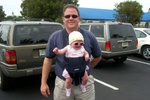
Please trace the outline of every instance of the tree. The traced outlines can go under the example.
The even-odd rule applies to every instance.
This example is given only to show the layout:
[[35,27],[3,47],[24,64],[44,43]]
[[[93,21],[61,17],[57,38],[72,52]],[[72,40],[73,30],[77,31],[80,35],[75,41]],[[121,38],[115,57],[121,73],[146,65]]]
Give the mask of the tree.
[[5,14],[3,10],[3,8],[4,7],[0,6],[0,21],[3,21],[5,16]]
[[23,17],[22,16],[18,16],[12,15],[14,16],[6,16],[5,19],[7,21],[11,21],[11,20],[15,21],[19,21],[23,19]]
[[60,21],[62,14],[62,10],[64,6],[65,5],[71,3],[75,4],[76,6],[78,1],[79,0],[35,0],[37,1],[33,0],[23,0],[22,4],[21,5],[22,10],[21,13],[23,17],[31,19],[29,18],[35,18],[48,19],[48,18],[53,20],[54,21]]
[[130,24],[134,25],[139,22],[140,22],[141,19],[143,14],[142,8],[142,4],[141,6],[137,1],[125,1],[127,2],[122,2],[119,4],[117,4],[115,5],[116,9],[115,9],[117,13],[118,14],[114,14],[114,16],[118,21],[132,23]]

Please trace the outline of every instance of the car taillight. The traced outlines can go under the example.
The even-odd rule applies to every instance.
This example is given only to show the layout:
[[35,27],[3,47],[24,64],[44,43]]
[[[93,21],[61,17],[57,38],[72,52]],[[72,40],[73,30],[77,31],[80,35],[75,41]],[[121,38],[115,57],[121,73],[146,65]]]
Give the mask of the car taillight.
[[118,22],[119,25],[122,25],[122,22]]
[[16,64],[16,54],[15,50],[7,50],[5,55],[6,59],[5,59],[7,64]]
[[136,40],[136,48],[138,45],[138,40]]
[[110,51],[110,47],[111,45],[109,41],[108,40],[105,44],[105,49],[106,51]]

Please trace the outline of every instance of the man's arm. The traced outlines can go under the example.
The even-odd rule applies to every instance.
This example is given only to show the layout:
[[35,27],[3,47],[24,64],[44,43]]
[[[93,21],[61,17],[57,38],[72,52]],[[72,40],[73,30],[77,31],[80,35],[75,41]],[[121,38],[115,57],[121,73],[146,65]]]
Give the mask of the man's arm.
[[91,61],[91,65],[93,69],[100,61],[101,59],[101,56],[100,56],[96,58],[93,58]]
[[50,96],[50,91],[49,87],[47,83],[47,79],[48,79],[51,68],[53,59],[50,59],[45,57],[43,64],[42,71],[42,75],[41,84],[41,88],[40,89],[43,96],[48,97],[49,94]]
[[42,71],[42,78],[41,83],[44,83],[44,85],[47,81],[49,74],[49,73],[51,69],[52,63],[52,59],[50,59],[45,57],[44,59]]

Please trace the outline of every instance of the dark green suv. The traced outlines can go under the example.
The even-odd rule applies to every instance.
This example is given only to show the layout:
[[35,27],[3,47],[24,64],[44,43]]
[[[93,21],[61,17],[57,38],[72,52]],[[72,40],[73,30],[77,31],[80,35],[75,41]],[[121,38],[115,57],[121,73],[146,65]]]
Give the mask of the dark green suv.
[[24,21],[26,22],[20,21],[7,21],[5,22],[0,22],[0,86],[2,90],[6,89],[9,85],[10,83],[10,79],[14,78],[19,77],[34,75],[41,74],[41,72],[43,61],[45,54],[45,49],[50,35],[55,31],[62,29],[63,27],[62,25],[58,23],[50,22],[38,21],[40,22],[34,21]]

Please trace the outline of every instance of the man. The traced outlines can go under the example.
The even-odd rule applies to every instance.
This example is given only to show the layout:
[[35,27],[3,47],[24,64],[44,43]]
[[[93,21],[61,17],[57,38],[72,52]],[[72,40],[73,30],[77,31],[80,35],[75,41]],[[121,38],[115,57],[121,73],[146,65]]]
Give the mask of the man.
[[[101,59],[101,51],[97,41],[95,37],[92,33],[87,31],[80,28],[79,29],[80,16],[79,12],[76,6],[72,4],[69,4],[65,6],[63,10],[63,15],[62,20],[64,24],[65,28],[65,29],[54,32],[50,37],[47,45],[46,52],[46,56],[44,60],[42,72],[41,87],[40,89],[43,96],[48,97],[49,94],[50,96],[50,91],[47,81],[52,64],[52,61],[55,56],[56,61],[55,68],[56,78],[55,82],[54,95],[54,100],[95,100],[95,94],[94,79],[92,75],[90,73],[91,68],[93,68],[98,64]],[[89,53],[90,57],[92,54],[93,58],[88,64],[89,68],[89,69],[88,73],[89,77],[86,87],[87,89],[85,93],[82,93],[82,92],[79,86],[73,85],[72,84],[71,91],[72,91],[71,96],[67,97],[66,95],[65,84],[65,80],[63,76],[62,75],[63,71],[63,67],[65,66],[63,62],[64,61],[64,57],[63,55],[59,55],[59,56],[54,53],[53,50],[56,47],[60,49],[68,45],[68,36],[72,31],[77,31],[81,32],[84,38],[84,43],[85,50]]]

